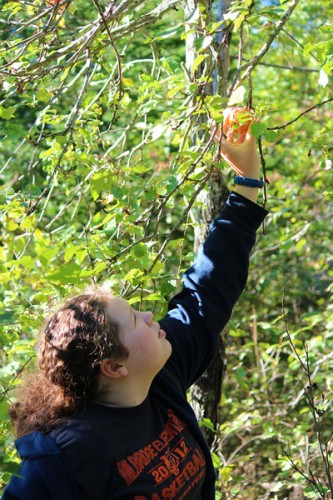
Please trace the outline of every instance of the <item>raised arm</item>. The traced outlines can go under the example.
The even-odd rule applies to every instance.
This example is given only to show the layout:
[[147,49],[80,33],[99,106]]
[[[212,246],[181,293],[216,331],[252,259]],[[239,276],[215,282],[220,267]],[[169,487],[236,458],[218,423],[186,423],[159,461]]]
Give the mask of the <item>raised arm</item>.
[[[220,333],[228,322],[234,306],[245,286],[248,274],[249,258],[251,250],[255,242],[255,233],[268,212],[255,203],[259,189],[245,186],[237,186],[228,199],[226,205],[220,214],[211,225],[210,233],[203,246],[198,253],[194,263],[184,274],[182,291],[170,301],[168,314],[160,321],[173,347],[173,352],[167,366],[171,369],[185,389],[197,379],[208,365],[216,351]],[[260,171],[260,164],[255,145],[255,141],[247,128],[235,138],[234,134],[228,136],[220,142],[221,138],[218,134],[216,140],[220,143],[221,153],[226,160],[235,170],[239,176],[259,179]]]

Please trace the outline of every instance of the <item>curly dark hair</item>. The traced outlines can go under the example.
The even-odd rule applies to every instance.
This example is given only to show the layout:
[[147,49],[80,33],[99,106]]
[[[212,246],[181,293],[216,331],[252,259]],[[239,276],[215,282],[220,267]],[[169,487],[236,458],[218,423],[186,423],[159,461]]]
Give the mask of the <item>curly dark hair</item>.
[[106,358],[124,359],[128,356],[128,352],[119,339],[119,326],[107,315],[106,308],[112,294],[101,290],[95,290],[70,299],[61,306],[44,324],[38,345],[38,368],[34,373],[26,375],[20,390],[19,401],[11,406],[10,415],[14,432],[18,437],[36,430],[47,432],[63,418],[83,409],[86,400],[93,397],[97,387],[101,361]]

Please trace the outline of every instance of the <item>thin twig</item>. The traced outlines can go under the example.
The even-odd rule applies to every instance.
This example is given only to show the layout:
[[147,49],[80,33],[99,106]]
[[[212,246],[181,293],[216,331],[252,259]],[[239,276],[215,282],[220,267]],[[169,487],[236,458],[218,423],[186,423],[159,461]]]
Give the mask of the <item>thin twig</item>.
[[15,375],[8,386],[4,389],[0,395],[0,403],[8,393],[13,387],[16,381],[20,375],[25,369],[26,367],[31,361],[33,359],[37,356],[35,354],[31,356],[28,359],[19,370],[17,370]]
[[[186,208],[176,223],[172,228],[168,234],[168,235],[164,240],[158,252],[149,268],[144,272],[144,277],[150,274],[163,253],[167,245],[176,231],[177,231],[187,216],[191,209],[198,195],[202,190],[205,186],[210,176],[210,171],[200,183],[198,187],[195,191],[190,199]],[[141,286],[141,282],[131,290],[131,294],[135,292]]]
[[[265,159],[263,153],[261,136],[258,139],[258,145],[260,160],[262,168],[263,176],[263,208],[266,208],[267,198],[267,185],[268,183],[266,173],[266,164]],[[265,236],[266,232],[265,221],[263,221],[262,224],[262,232]]]
[[70,118],[68,122],[69,135],[65,144],[60,154],[56,164],[48,180],[47,184],[32,206],[28,209],[26,214],[27,216],[34,212],[42,199],[48,191],[52,181],[60,167],[63,158],[72,142],[74,131],[75,122],[77,118],[82,100],[90,79],[91,73],[92,61],[89,56],[88,51],[87,53],[86,72],[84,81],[79,94],[77,100],[75,104]]
[[333,101],[333,97],[326,100],[316,104],[312,106],[300,114],[295,118],[292,120],[288,122],[283,125],[274,127],[267,127],[267,130],[278,130],[283,129],[294,123],[300,119],[303,116],[311,111],[316,108],[318,108],[328,103],[329,102]]
[[[42,61],[32,62],[22,69],[17,69],[12,68],[12,72],[8,76],[15,76],[19,78],[26,77],[30,79],[40,79],[42,74],[51,74],[60,67],[62,71],[82,57],[86,48],[91,46],[96,37],[105,27],[105,22],[109,24],[112,20],[116,20],[125,15],[129,7],[133,10],[137,6],[143,3],[143,0],[124,0],[113,10],[113,2],[108,6],[104,13],[104,20],[100,17],[89,25],[89,29],[80,36],[71,38],[71,42],[64,46],[60,45],[58,49],[53,51]],[[117,23],[116,27],[110,31],[113,40],[120,39],[129,33],[133,33],[152,23],[162,17],[164,13],[178,5],[179,0],[166,0],[146,14],[126,24]],[[98,51],[110,43],[106,42],[100,44]],[[54,61],[58,62],[54,65],[49,65]],[[71,56],[66,60],[67,55]],[[85,26],[84,30],[88,29]]]
[[242,81],[248,77],[248,76],[261,61],[261,60],[268,51],[271,45],[289,19],[300,0],[292,0],[287,10],[281,18],[276,24],[274,29],[266,42],[258,52],[252,60],[245,64],[236,71],[234,78],[229,91],[229,95],[231,95],[233,91]]
[[[303,346],[305,353],[305,363],[301,358],[296,349],[290,333],[286,319],[286,315],[284,305],[284,294],[282,300],[282,308],[286,334],[290,345],[296,357],[300,363],[306,375],[307,381],[306,387],[303,387],[303,392],[306,397],[308,405],[310,409],[314,425],[314,430],[316,434],[316,439],[318,444],[322,462],[324,466],[327,483],[331,493],[331,497],[333,498],[333,486],[332,477],[330,469],[329,456],[326,443],[323,444],[323,422],[319,422],[318,415],[319,413],[314,400],[314,393],[315,387],[313,383],[314,377],[318,370],[317,368],[312,375],[311,371],[309,353],[308,347],[305,341],[303,341]],[[323,492],[323,488],[318,479],[314,475],[310,467],[309,471],[311,478],[304,474],[289,456],[288,458],[294,467],[320,494],[322,498],[326,498]]]

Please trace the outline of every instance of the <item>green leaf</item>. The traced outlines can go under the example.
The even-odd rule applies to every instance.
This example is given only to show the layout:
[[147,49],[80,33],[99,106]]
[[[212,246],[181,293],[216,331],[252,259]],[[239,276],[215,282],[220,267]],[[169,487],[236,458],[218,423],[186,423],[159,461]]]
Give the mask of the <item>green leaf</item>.
[[98,262],[98,263],[94,265],[93,269],[83,270],[79,273],[79,276],[83,278],[92,277],[90,276],[95,276],[95,277],[102,273],[107,267],[107,262],[103,261],[104,262]]
[[244,21],[246,14],[241,14],[235,19],[233,23],[234,25],[234,31],[237,32],[241,26]]
[[41,101],[42,102],[48,102],[52,96],[52,95],[47,89],[42,87],[37,91],[36,96],[37,100]]
[[267,130],[267,128],[264,132],[265,140],[266,138],[267,142],[272,143],[277,139],[278,134],[277,132],[272,130]]
[[11,11],[12,13],[16,13],[20,11],[23,7],[20,3],[16,2],[7,2],[6,4],[1,7],[4,12],[7,11]]
[[223,20],[221,21],[215,22],[208,26],[207,29],[210,34],[214,33],[217,30],[226,22]]
[[68,12],[72,15],[74,15],[77,9],[75,4],[74,2],[70,2],[68,6]]
[[241,387],[246,389],[248,388],[248,384],[246,380],[246,376],[245,371],[243,367],[238,367],[236,370],[236,378],[240,386]]
[[141,258],[147,255],[147,246],[143,243],[137,243],[133,248],[133,253],[137,258]]
[[181,92],[185,90],[186,86],[185,87],[184,83],[181,83],[181,84],[173,86],[168,92],[167,97],[170,98],[174,97],[178,92]]
[[58,282],[64,284],[71,284],[78,283],[79,281],[81,271],[81,267],[74,262],[70,262],[60,266],[58,270],[52,273],[47,274],[47,279],[53,282]]
[[194,74],[197,69],[206,58],[208,57],[207,54],[200,54],[195,58],[191,68],[191,72]]
[[48,149],[41,152],[39,156],[42,160],[42,158],[47,158],[53,155],[59,151],[59,147],[55,142],[54,146],[53,146]]
[[231,465],[225,466],[220,469],[220,471],[222,478],[225,483],[229,482],[234,466],[232,463]]
[[204,418],[200,420],[200,425],[208,429],[213,432],[217,432],[216,431],[212,422],[209,418]]
[[258,138],[265,133],[266,129],[265,125],[263,123],[259,122],[253,122],[250,126],[250,128],[251,132],[254,137]]
[[8,120],[12,119],[15,115],[15,108],[12,106],[8,106],[10,107],[6,108],[0,105],[0,118],[5,119],[3,120]]
[[132,78],[123,77],[122,80],[122,85],[123,83],[124,87],[129,87],[131,88],[135,87],[135,84]]
[[143,275],[143,271],[142,270],[137,268],[133,268],[124,276],[124,280],[127,281],[131,282],[131,283],[135,281]]
[[13,324],[15,315],[14,316],[14,311],[11,311],[10,310],[0,313],[0,325],[7,324]]

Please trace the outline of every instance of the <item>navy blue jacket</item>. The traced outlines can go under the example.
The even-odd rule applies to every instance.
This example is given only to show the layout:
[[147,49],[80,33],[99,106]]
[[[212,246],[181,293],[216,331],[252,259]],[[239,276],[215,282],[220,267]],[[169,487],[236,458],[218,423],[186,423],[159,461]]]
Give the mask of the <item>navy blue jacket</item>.
[[[183,278],[183,289],[169,302],[169,311],[160,323],[172,345],[172,354],[165,366],[154,379],[149,396],[158,400],[160,404],[166,408],[172,408],[179,419],[185,422],[204,454],[206,461],[206,472],[201,497],[205,500],[215,500],[215,474],[209,449],[201,432],[195,415],[186,398],[186,391],[200,376],[210,363],[217,349],[220,333],[228,322],[234,305],[245,287],[247,278],[250,252],[255,242],[255,233],[268,212],[237,193],[231,193],[223,210],[211,225],[210,233],[195,259],[193,266],[186,271]],[[82,495],[77,489],[77,484],[70,475],[62,453],[57,430],[46,435],[35,432],[17,439],[15,443],[19,454],[23,460],[19,476],[13,476],[3,495],[3,500],[21,499],[26,500],[83,500]],[[100,463],[94,459],[89,466],[91,480],[94,484],[94,499],[99,500],[113,498],[105,492],[105,472],[102,465],[103,455]],[[82,440],[82,450],[79,439],[75,445],[77,454],[90,454]]]

